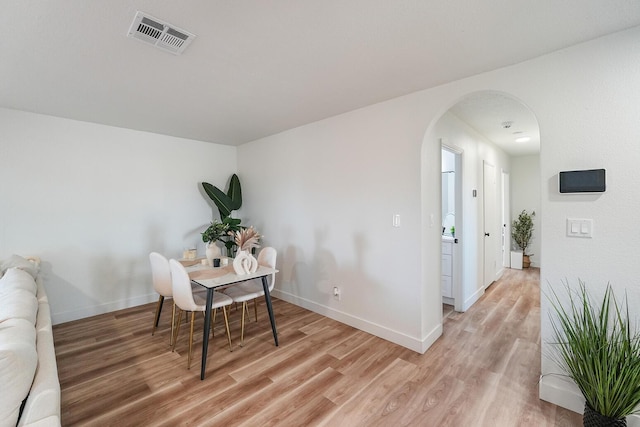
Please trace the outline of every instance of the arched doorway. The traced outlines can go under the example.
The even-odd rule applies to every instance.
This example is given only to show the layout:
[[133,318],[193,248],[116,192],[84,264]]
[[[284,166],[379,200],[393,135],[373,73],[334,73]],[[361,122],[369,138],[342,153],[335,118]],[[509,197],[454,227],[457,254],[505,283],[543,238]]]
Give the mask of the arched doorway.
[[[434,122],[425,138],[424,144],[433,144],[437,141],[461,155],[460,185],[458,189],[460,202],[455,208],[461,210],[460,218],[456,215],[455,235],[457,242],[454,247],[453,270],[453,290],[456,311],[466,311],[502,273],[503,269],[509,267],[509,252],[511,245],[509,227],[514,210],[525,208],[529,210],[540,209],[539,127],[535,116],[525,104],[510,94],[494,91],[480,91],[466,95],[456,102]],[[527,164],[526,173],[533,174],[527,178],[530,183],[523,195],[518,191],[525,179],[519,169],[522,164]],[[445,219],[439,209],[441,222]],[[431,214],[423,208],[423,215]],[[518,170],[514,170],[513,164],[518,164]],[[537,185],[537,192],[530,189]],[[537,245],[539,255],[540,238]]]

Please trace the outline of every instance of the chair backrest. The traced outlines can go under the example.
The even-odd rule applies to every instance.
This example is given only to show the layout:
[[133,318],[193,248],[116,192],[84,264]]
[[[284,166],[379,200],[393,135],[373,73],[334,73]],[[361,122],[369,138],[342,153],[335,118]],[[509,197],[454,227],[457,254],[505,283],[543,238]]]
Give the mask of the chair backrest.
[[162,254],[155,252],[151,252],[149,255],[150,262],[151,264],[152,280],[155,291],[159,294],[165,297],[170,297],[173,295],[172,288],[171,272],[170,271],[169,262]]
[[[275,268],[276,266],[277,252],[275,248],[271,247],[265,247],[259,252],[257,260],[259,265],[266,266],[271,268]],[[270,278],[269,289],[270,291],[273,290],[275,282],[275,274],[272,274]]]
[[204,311],[204,306],[197,305],[194,300],[191,285],[191,281],[185,268],[182,264],[174,259],[170,259],[169,263],[171,274],[172,282],[173,298],[176,305],[181,309],[187,311]]

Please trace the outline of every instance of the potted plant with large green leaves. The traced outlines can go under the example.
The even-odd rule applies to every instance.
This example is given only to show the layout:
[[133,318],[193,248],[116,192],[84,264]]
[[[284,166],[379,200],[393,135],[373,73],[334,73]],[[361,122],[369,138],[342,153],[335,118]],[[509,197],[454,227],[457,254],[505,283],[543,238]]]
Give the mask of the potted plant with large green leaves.
[[221,222],[212,222],[202,235],[205,242],[209,241],[213,238],[224,243],[227,252],[227,256],[232,257],[236,244],[234,239],[235,233],[243,228],[240,224],[242,220],[230,217],[232,211],[239,209],[242,204],[242,195],[240,182],[237,175],[233,174],[230,180],[228,189],[226,193],[209,183],[203,181],[202,185],[205,192],[214,203],[219,210]]
[[522,250],[523,260],[523,267],[530,267],[530,256],[534,254],[527,254],[527,249],[531,241],[533,229],[534,229],[533,218],[536,215],[534,210],[530,215],[526,210],[522,210],[518,217],[518,219],[513,221],[512,225],[511,236],[518,247]]
[[213,252],[220,252],[219,249],[212,249],[212,248],[218,240],[223,243],[227,251],[227,256],[232,256],[233,250],[235,244],[234,237],[234,233],[242,228],[240,225],[241,220],[229,217],[227,217],[221,222],[217,220],[212,221],[208,228],[202,233],[201,232],[203,242],[207,243],[207,259],[211,259],[217,255]]
[[626,416],[639,412],[640,396],[640,333],[630,324],[627,298],[622,305],[618,303],[609,284],[600,302],[593,302],[587,291],[584,283],[580,280],[578,289],[572,291],[567,284],[569,299],[565,308],[555,291],[550,299],[555,315],[551,319],[554,336],[554,342],[549,343],[552,349],[550,356],[578,386],[586,401],[583,418],[584,426],[626,426]]

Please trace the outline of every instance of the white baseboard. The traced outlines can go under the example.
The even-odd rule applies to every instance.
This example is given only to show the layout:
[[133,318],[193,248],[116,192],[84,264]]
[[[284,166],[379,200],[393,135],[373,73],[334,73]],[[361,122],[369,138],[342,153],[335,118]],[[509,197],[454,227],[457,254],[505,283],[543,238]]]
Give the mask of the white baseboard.
[[[582,414],[584,410],[585,402],[584,398],[575,384],[569,380],[562,377],[551,375],[547,375],[542,378],[539,385],[539,397],[543,400],[572,411],[578,413]],[[628,427],[640,427],[640,416],[635,415],[627,416],[627,423]]]
[[422,354],[442,335],[442,324],[440,323],[421,340],[417,339],[368,321],[300,297],[277,289],[275,289],[270,293],[275,297],[301,307],[361,330],[381,338]]
[[571,382],[563,377],[552,375],[547,375],[540,379],[539,388],[539,398],[554,404],[578,413],[583,413],[585,401],[578,388]]
[[462,307],[462,311],[464,312],[468,310],[474,303],[478,301],[480,297],[484,294],[484,288],[480,288],[467,299],[467,300],[463,301]]
[[158,299],[158,294],[154,293],[145,295],[117,301],[107,303],[89,307],[84,307],[80,309],[76,310],[67,311],[59,313],[52,313],[52,322],[54,325],[80,319],[118,310],[146,304],[152,302],[156,302]]

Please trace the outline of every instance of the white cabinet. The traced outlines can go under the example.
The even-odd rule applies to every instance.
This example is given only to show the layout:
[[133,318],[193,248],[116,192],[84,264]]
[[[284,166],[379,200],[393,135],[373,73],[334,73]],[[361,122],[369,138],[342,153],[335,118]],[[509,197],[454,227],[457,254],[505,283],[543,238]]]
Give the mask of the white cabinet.
[[453,241],[442,241],[442,254],[441,267],[442,273],[441,280],[442,296],[448,298],[453,298]]

